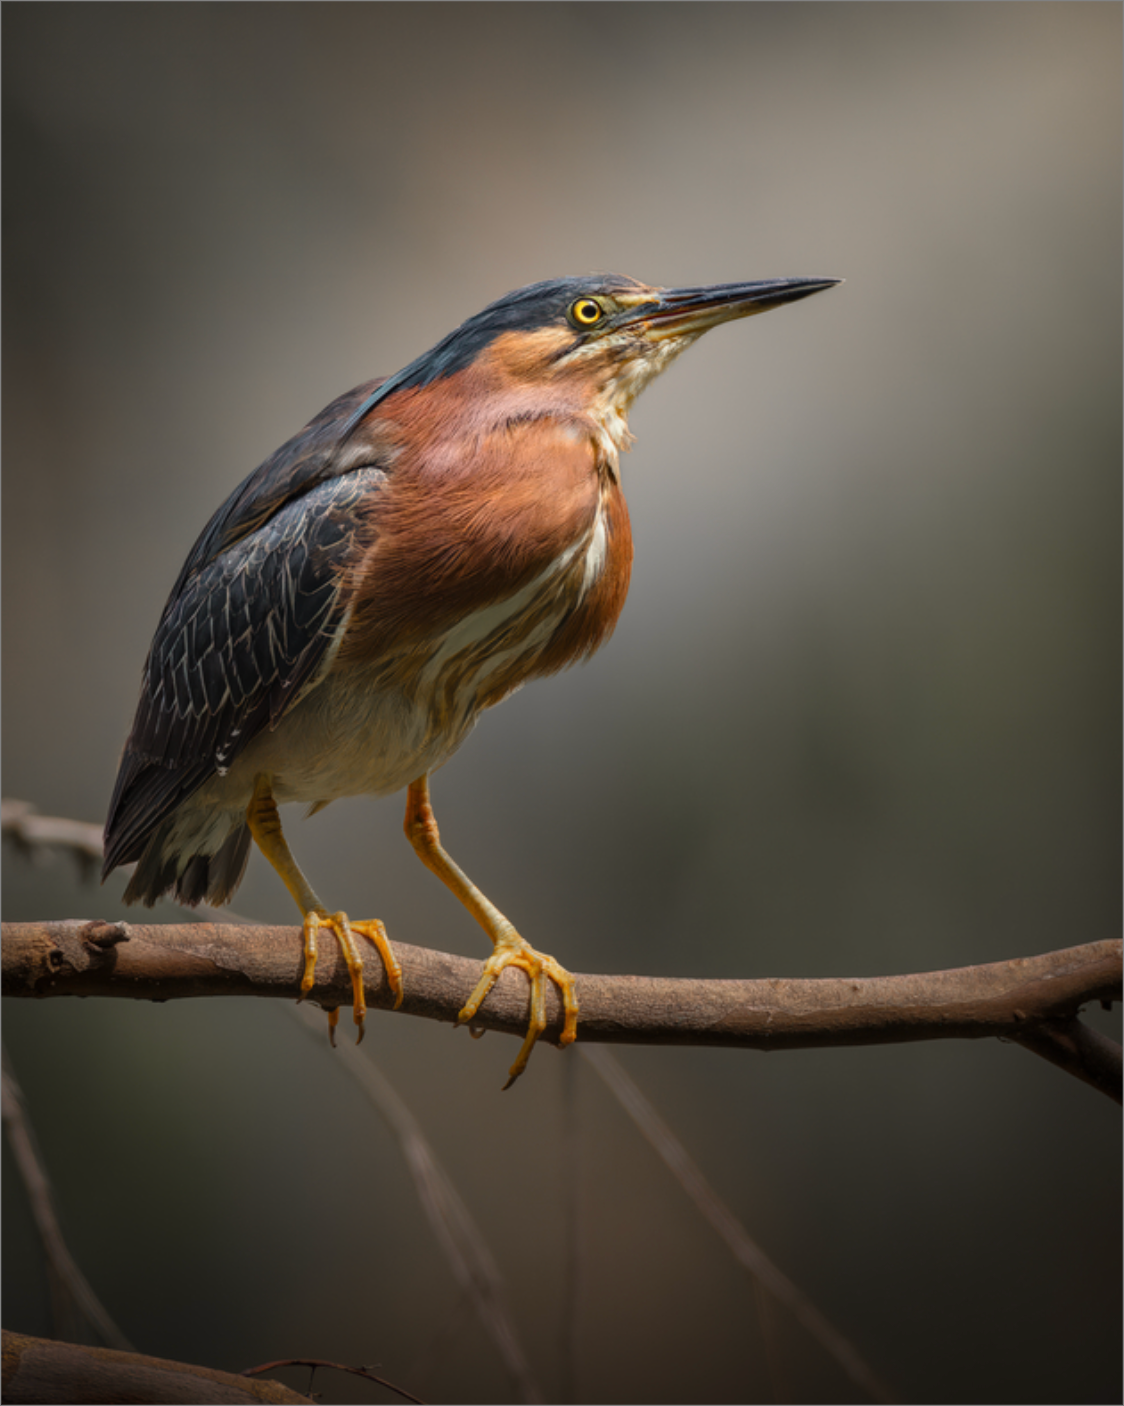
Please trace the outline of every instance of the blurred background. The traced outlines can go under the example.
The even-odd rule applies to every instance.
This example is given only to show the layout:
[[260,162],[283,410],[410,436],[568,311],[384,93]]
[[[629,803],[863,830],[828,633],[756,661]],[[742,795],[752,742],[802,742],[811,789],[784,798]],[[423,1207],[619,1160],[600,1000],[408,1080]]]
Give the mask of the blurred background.
[[[531,940],[573,970],[715,977],[864,975],[1004,960],[1118,934],[1120,881],[1121,8],[1105,4],[91,5],[6,5],[3,15],[4,293],[4,791],[53,814],[102,821],[152,631],[186,551],[230,488],[341,390],[401,366],[500,293],[542,277],[609,269],[665,286],[792,275],[845,277],[842,289],[708,335],[640,400],[624,470],[637,550],[631,597],[612,643],[588,666],[526,690],[490,715],[433,785],[448,848]],[[448,1270],[389,1131],[318,1029],[313,1040],[278,1002],[6,1002],[6,1038],[78,1262],[141,1351],[232,1369],[291,1355],[369,1364],[428,1400],[503,1401],[522,1395]],[[621,1048],[619,1057],[747,1228],[905,1401],[1116,1401],[1119,1397],[1119,1118],[1111,1103],[1018,1048],[985,1041],[782,1054]],[[760,1313],[752,1284],[579,1056],[542,1048],[516,1090],[499,1095],[515,1044],[373,1012],[364,1049],[411,1107],[492,1247],[529,1371],[542,1398],[617,1401],[853,1400],[862,1396],[789,1315]],[[409,851],[398,799],[341,803],[288,831],[298,858],[329,903],[384,920],[393,938],[483,957],[483,935]],[[122,917],[120,873],[99,892],[59,856],[34,864],[5,852],[5,918]],[[47,1282],[5,1149],[5,1327],[49,1333]],[[261,921],[292,922],[292,901],[256,855],[236,907]],[[385,1399],[344,1378],[319,1378],[327,1400]]]

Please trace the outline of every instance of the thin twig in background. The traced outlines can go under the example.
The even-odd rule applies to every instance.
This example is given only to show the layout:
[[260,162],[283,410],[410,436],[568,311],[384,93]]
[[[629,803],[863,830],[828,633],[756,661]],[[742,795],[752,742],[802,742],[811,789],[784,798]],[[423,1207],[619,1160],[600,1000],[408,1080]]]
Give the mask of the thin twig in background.
[[777,1303],[755,1275],[751,1280],[764,1346],[766,1367],[772,1393],[772,1401],[779,1404],[790,1401],[793,1397],[788,1385],[788,1378],[779,1344]]
[[578,1400],[578,1309],[581,1299],[583,1260],[582,1227],[584,1222],[582,1196],[583,1178],[581,1124],[579,1113],[576,1061],[569,1059],[564,1062],[562,1074],[562,1120],[561,1145],[563,1206],[561,1215],[564,1241],[563,1295],[559,1337],[561,1372],[560,1402],[568,1405]]
[[[366,1367],[357,1367],[325,1360],[304,1358],[281,1359],[242,1370],[238,1375],[249,1378],[289,1367],[302,1366],[311,1368],[313,1372],[321,1369],[338,1371],[372,1381],[380,1385],[417,1406],[424,1406],[420,1399]],[[308,1395],[311,1394],[311,1377]]]
[[98,825],[64,818],[39,815],[30,803],[5,797],[0,803],[0,835],[31,856],[38,848],[53,847],[65,849],[77,859],[84,874],[92,876],[100,865],[103,855],[102,829]]
[[794,1316],[871,1400],[890,1403],[896,1399],[846,1338],[824,1316],[809,1299],[779,1268],[772,1263],[705,1179],[701,1171],[669,1127],[611,1052],[598,1046],[580,1047],[582,1053],[672,1172],[685,1192],[714,1228],[736,1258],[765,1289]]
[[[469,1304],[483,1324],[524,1402],[536,1403],[544,1401],[504,1299],[500,1273],[486,1241],[412,1113],[374,1062],[344,1041],[339,1049],[348,1074],[356,1080],[396,1137],[420,1203],[462,1294],[461,1302]],[[303,1006],[288,1006],[283,1009],[300,1023],[304,1032],[323,1044],[323,1027],[320,1018]],[[252,920],[223,909],[220,913],[241,925],[252,926]],[[220,912],[202,904],[207,918]]]
[[70,1253],[63,1237],[47,1175],[23,1103],[21,1091],[5,1046],[2,1058],[2,1116],[4,1129],[22,1182],[26,1190],[32,1218],[42,1242],[48,1270],[55,1330],[59,1332],[67,1309],[71,1307],[92,1327],[108,1347],[129,1352],[135,1350],[103,1306]]
[[[503,1293],[500,1273],[486,1241],[410,1110],[372,1060],[354,1045],[341,1041],[337,1053],[346,1068],[395,1135],[412,1176],[422,1206],[458,1284],[468,1296],[486,1333],[493,1341],[516,1386],[521,1401],[535,1403],[545,1401],[521,1345]],[[305,1007],[287,1007],[312,1038],[323,1043],[322,1019]]]

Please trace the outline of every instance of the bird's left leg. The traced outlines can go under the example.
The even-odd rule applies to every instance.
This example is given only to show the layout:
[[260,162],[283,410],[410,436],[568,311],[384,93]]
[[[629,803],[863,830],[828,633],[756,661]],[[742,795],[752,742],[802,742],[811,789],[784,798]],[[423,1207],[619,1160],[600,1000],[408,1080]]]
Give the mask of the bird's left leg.
[[501,974],[509,965],[523,969],[531,980],[531,1013],[527,1034],[504,1088],[509,1088],[526,1067],[533,1047],[546,1025],[546,981],[553,981],[562,995],[565,1022],[558,1042],[563,1046],[576,1039],[578,1007],[574,978],[553,957],[540,953],[522,938],[513,926],[465,875],[443,849],[430,800],[427,774],[409,785],[404,829],[421,861],[442,880],[486,931],[494,944],[493,952],[485,963],[481,978],[456,1020],[463,1025],[471,1020]]
[[[246,813],[246,821],[259,848],[279,875],[300,908],[303,918],[304,967],[301,984],[301,1000],[313,987],[318,948],[317,938],[320,928],[327,928],[337,939],[349,970],[353,992],[353,1016],[358,1029],[357,1043],[363,1038],[366,1004],[363,982],[363,959],[354,938],[356,932],[368,938],[376,947],[383,961],[389,985],[396,996],[395,1007],[400,1006],[403,998],[402,969],[389,943],[383,924],[377,920],[351,922],[343,911],[331,915],[312,889],[296,861],[284,837],[269,775],[261,774],[256,778],[253,794]],[[338,1008],[328,1011],[330,1037],[334,1045]]]

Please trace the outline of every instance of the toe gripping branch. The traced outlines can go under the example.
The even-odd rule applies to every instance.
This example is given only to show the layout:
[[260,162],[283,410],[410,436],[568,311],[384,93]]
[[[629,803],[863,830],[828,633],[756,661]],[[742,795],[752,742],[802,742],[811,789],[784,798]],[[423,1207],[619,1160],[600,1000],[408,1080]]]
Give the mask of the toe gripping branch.
[[511,1070],[505,1089],[510,1087],[525,1069],[535,1043],[546,1026],[546,984],[549,979],[560,989],[564,1008],[564,1022],[559,1043],[564,1046],[576,1039],[579,1008],[574,979],[554,958],[537,951],[518,934],[514,927],[468,878],[443,849],[429,794],[428,776],[424,776],[409,786],[404,828],[409,841],[423,863],[449,888],[487,933],[493,944],[493,952],[485,963],[479,981],[456,1019],[458,1024],[469,1024],[504,970],[513,965],[525,971],[531,983],[530,1017],[526,1037]]
[[[303,927],[304,967],[301,983],[301,1000],[305,999],[313,987],[318,951],[318,932],[326,927],[338,941],[349,971],[353,993],[353,1017],[358,1030],[356,1043],[361,1043],[365,1030],[366,1003],[363,982],[363,958],[354,937],[357,932],[373,943],[382,958],[388,983],[395,995],[395,1010],[401,1006],[404,993],[402,969],[387,937],[385,927],[380,920],[350,920],[345,912],[330,914],[320,904],[305,913]],[[331,1007],[328,1012],[330,1042],[335,1046],[335,1032],[339,1017],[339,1007]]]
[[[436,874],[486,931],[494,946],[478,982],[457,1018],[457,1024],[469,1024],[505,969],[512,965],[524,971],[531,983],[529,1020],[526,1036],[509,1074],[508,1089],[523,1072],[536,1042],[547,1026],[546,995],[548,980],[558,987],[564,1007],[564,1022],[559,1042],[563,1047],[576,1039],[579,1009],[574,978],[554,958],[533,948],[448,856],[442,846],[429,795],[428,777],[424,776],[409,787],[404,829],[414,849],[425,865]],[[258,775],[245,818],[255,841],[281,878],[302,912],[304,967],[301,983],[301,1000],[308,995],[314,984],[320,930],[328,929],[340,945],[352,981],[354,1020],[362,1040],[366,1008],[363,980],[363,958],[355,934],[365,937],[378,949],[398,1009],[403,999],[402,969],[379,920],[351,921],[344,912],[330,913],[316,895],[297,864],[284,837],[269,775]],[[339,1008],[328,1012],[330,1036],[334,1045]]]
[[503,1089],[508,1089],[525,1070],[534,1046],[547,1024],[546,1005],[547,980],[553,981],[560,991],[564,1009],[564,1022],[559,1042],[563,1047],[576,1039],[579,1008],[573,976],[552,957],[536,950],[508,924],[508,932],[495,938],[494,951],[484,964],[480,979],[457,1018],[458,1025],[470,1022],[504,970],[511,965],[525,971],[531,983],[530,1016],[526,1036],[515,1061],[509,1071],[509,1078]]
[[[357,1043],[363,1039],[366,1003],[363,983],[363,958],[354,937],[357,932],[373,943],[382,958],[388,982],[396,997],[395,1009],[402,1005],[403,983],[401,967],[388,940],[384,926],[379,920],[351,921],[343,911],[331,914],[320,901],[300,869],[285,839],[269,775],[263,774],[256,778],[254,791],[246,813],[246,820],[256,843],[284,883],[302,912],[304,966],[301,983],[301,1000],[305,998],[313,987],[318,951],[318,933],[326,927],[338,942],[347,965],[352,984],[354,1021],[358,1029]],[[339,1008],[332,1008],[328,1013],[330,1037],[334,1045]]]

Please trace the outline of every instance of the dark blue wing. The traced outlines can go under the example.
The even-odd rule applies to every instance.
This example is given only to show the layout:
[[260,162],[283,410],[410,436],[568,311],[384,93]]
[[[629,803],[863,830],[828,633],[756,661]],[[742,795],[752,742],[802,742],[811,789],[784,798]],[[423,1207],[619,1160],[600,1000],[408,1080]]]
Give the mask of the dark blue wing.
[[342,470],[334,460],[338,426],[371,391],[368,385],[342,397],[254,473],[227,500],[196,543],[166,605],[145,665],[138,712],[124,752],[106,827],[105,872],[139,857],[155,827],[213,774],[226,770],[251,739],[276,723],[318,671],[344,614],[343,576],[358,549],[359,503],[380,491],[387,475],[356,442],[349,449],[350,466]]

